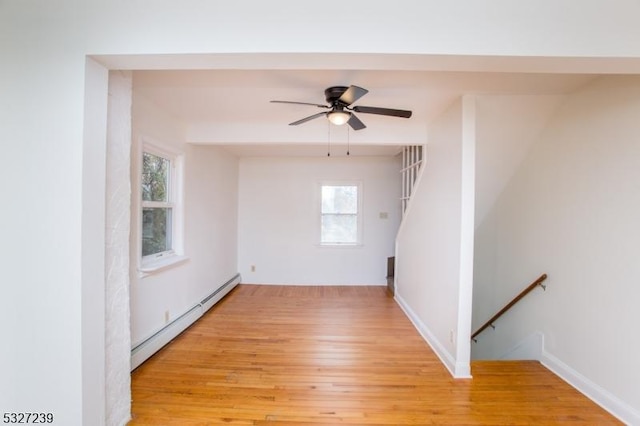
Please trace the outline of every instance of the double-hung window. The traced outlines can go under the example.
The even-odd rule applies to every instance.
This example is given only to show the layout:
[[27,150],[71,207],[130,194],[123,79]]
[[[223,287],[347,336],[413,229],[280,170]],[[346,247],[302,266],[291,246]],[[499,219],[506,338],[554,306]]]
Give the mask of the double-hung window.
[[176,216],[176,189],[175,157],[152,150],[145,147],[142,153],[141,186],[141,253],[143,264],[155,261],[174,254],[175,246],[174,236]]
[[346,182],[344,183],[322,183],[320,187],[321,191],[321,205],[320,212],[321,220],[320,245],[357,245],[361,244],[361,237],[362,233],[361,218],[362,195],[361,184],[357,182]]

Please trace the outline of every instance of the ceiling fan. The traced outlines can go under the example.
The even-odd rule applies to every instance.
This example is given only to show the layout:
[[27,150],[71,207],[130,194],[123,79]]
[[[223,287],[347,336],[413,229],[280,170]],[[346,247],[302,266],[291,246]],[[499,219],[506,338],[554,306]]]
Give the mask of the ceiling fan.
[[315,106],[321,108],[328,109],[328,111],[320,112],[291,123],[289,125],[298,125],[326,115],[330,122],[336,125],[348,124],[353,130],[360,130],[366,127],[364,123],[354,114],[354,112],[389,116],[407,118],[411,117],[413,111],[366,106],[350,106],[355,102],[368,93],[367,89],[352,85],[348,87],[344,86],[332,86],[324,90],[326,101],[329,105],[302,102],[275,100],[270,101],[273,103],[282,103]]

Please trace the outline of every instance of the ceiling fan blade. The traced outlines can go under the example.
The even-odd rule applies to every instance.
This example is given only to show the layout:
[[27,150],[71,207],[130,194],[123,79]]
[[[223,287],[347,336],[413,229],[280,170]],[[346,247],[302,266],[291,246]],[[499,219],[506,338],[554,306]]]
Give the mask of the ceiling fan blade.
[[319,104],[302,102],[290,101],[272,100],[269,102],[274,103],[294,104],[299,105],[307,105],[314,106],[327,109],[330,108],[328,105]]
[[357,86],[351,85],[338,99],[339,102],[346,105],[350,105],[355,102],[363,96],[368,93],[368,90]]
[[353,130],[360,130],[366,128],[365,124],[352,113],[351,112],[350,120],[346,123],[350,125]]
[[356,112],[372,114],[391,116],[405,118],[410,118],[412,114],[412,111],[384,108],[365,106],[355,106],[352,110]]
[[322,116],[327,115],[327,112],[320,112],[304,118],[294,122],[288,124],[291,125],[298,125],[314,119]]

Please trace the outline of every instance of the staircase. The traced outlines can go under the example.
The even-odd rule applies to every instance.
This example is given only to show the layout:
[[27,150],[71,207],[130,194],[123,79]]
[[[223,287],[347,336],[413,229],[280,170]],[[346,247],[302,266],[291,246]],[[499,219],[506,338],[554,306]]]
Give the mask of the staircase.
[[401,170],[402,184],[401,200],[403,216],[405,212],[410,200],[414,185],[416,181],[423,163],[426,150],[424,146],[405,146],[402,150],[402,166]]
[[[426,146],[403,146],[402,152],[401,182],[402,187],[401,196],[401,207],[403,219],[411,197],[413,189],[424,161]],[[387,287],[388,291],[391,295],[395,295],[395,256],[387,258]]]

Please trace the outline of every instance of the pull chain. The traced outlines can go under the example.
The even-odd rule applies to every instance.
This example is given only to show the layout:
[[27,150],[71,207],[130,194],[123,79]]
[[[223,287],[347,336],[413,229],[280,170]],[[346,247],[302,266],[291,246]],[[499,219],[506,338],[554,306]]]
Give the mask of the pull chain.
[[327,153],[327,157],[330,157],[330,149],[331,129],[331,124],[328,119],[327,121],[328,131],[328,136]]

